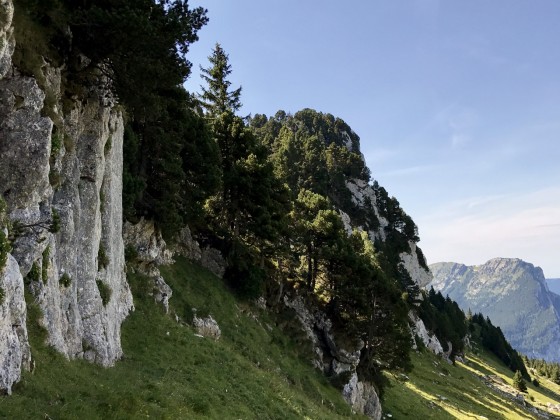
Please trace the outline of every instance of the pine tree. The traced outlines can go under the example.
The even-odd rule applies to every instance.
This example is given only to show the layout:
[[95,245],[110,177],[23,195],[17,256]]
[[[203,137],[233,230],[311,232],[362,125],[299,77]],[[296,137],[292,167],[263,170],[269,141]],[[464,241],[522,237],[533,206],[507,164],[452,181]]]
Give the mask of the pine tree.
[[211,66],[207,68],[200,67],[202,72],[201,76],[207,84],[207,88],[200,86],[203,92],[200,96],[202,106],[204,107],[211,116],[216,116],[227,111],[234,113],[240,109],[242,105],[240,99],[242,88],[240,87],[232,91],[230,89],[231,83],[228,78],[232,71],[228,56],[218,42],[216,44],[212,55],[208,57]]

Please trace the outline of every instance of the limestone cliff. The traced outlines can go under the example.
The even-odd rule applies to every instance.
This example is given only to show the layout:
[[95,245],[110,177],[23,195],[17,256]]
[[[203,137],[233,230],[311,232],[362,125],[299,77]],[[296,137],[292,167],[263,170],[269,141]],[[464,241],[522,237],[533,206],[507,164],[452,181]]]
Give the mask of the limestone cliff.
[[[1,1],[0,6],[0,131],[0,193],[6,202],[9,219],[14,227],[10,276],[15,279],[14,264],[19,266],[20,275],[12,307],[24,308],[18,318],[25,320],[25,304],[21,277],[25,278],[26,287],[42,310],[42,323],[47,331],[49,344],[70,358],[84,358],[106,366],[111,365],[121,356],[120,326],[132,307],[132,297],[124,274],[124,250],[122,236],[122,161],[123,117],[102,83],[89,87],[81,97],[74,96],[62,106],[62,71],[45,63],[41,70],[41,87],[35,78],[22,75],[11,63],[10,56],[13,51],[11,20],[13,6],[10,1]],[[14,366],[24,364],[26,355],[25,322],[21,322],[20,347],[21,360],[12,362]],[[1,386],[6,389],[18,378],[13,375],[0,379]],[[11,345],[9,339],[0,342],[0,348]],[[44,101],[47,95],[55,100],[48,104]],[[0,375],[8,375],[4,368]]]

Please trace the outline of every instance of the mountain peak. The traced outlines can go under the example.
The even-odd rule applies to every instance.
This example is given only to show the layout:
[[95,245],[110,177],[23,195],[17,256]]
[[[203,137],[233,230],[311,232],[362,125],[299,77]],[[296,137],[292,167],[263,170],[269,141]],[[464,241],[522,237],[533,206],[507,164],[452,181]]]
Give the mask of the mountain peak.
[[507,340],[518,350],[532,357],[542,358],[552,361],[560,361],[560,303],[548,289],[542,269],[518,258],[494,258],[481,265],[469,266],[457,263],[437,263],[429,266],[435,278],[428,286],[455,300],[464,311],[480,312],[491,319],[494,324],[501,327]]

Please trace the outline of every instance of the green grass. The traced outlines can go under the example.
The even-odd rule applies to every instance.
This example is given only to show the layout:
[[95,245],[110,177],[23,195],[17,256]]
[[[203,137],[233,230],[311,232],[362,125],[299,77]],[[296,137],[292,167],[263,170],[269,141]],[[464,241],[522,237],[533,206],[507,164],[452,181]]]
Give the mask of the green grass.
[[[426,351],[412,354],[413,368],[408,380],[401,376],[388,374],[391,386],[387,389],[383,406],[384,412],[392,414],[393,418],[428,419],[448,419],[452,418],[465,419],[536,419],[535,415],[524,410],[518,405],[491,389],[480,379],[480,375],[490,375],[502,378],[507,384],[511,385],[513,374],[493,355],[483,351],[468,354],[465,364],[457,363],[454,367]],[[542,383],[539,388],[528,383],[528,394],[524,394],[527,401],[531,395],[535,400],[529,403],[545,411],[547,402],[559,403],[560,398],[551,384]]]
[[[45,335],[37,323],[38,309],[30,304],[29,330],[36,366],[35,373],[25,373],[21,382],[15,386],[13,396],[0,398],[0,418],[103,419],[131,419],[142,418],[175,419],[192,418],[241,419],[299,419],[303,418],[330,419],[351,417],[350,410],[337,390],[300,355],[301,342],[286,336],[280,331],[272,314],[236,300],[218,278],[181,258],[175,265],[163,269],[161,273],[174,290],[170,301],[172,316],[165,315],[162,308],[153,302],[147,280],[139,275],[129,276],[136,309],[123,324],[122,341],[125,357],[112,368],[102,368],[83,361],[69,361],[41,343]],[[192,319],[192,308],[196,308],[198,317],[211,314],[221,326],[222,335],[219,341],[197,337],[187,323],[174,321],[175,313],[184,321]]]

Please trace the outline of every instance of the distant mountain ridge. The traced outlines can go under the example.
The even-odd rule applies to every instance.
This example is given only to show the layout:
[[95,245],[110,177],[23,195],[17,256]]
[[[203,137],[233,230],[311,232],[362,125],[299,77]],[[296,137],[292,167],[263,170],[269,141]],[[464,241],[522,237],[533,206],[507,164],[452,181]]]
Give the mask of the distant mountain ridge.
[[546,279],[547,285],[550,291],[558,295],[560,295],[560,279],[558,278],[554,278],[550,279]]
[[473,313],[481,312],[484,316],[488,316],[494,325],[500,326],[505,336],[515,349],[533,358],[542,358],[549,361],[560,361],[560,296],[550,291],[541,268],[519,259],[503,258],[495,258],[481,265],[471,266],[451,262],[437,263],[429,265],[435,279],[426,288],[432,287],[456,301],[465,312],[470,309]]

